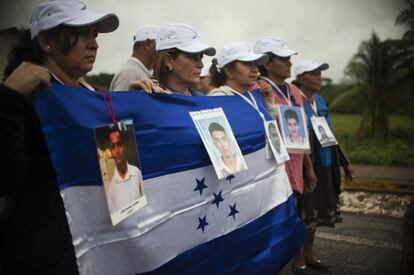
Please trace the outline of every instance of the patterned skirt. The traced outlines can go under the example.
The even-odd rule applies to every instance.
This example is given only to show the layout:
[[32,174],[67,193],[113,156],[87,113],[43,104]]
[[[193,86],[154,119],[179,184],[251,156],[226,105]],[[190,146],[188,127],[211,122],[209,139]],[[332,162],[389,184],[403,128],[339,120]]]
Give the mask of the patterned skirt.
[[332,170],[331,166],[325,167],[315,167],[314,165],[315,172],[318,179],[317,185],[312,193],[304,194],[300,199],[300,207],[299,205],[300,216],[304,224],[306,230],[311,231],[315,231],[317,226],[325,226],[334,227],[335,221],[336,200],[337,195],[334,190]]

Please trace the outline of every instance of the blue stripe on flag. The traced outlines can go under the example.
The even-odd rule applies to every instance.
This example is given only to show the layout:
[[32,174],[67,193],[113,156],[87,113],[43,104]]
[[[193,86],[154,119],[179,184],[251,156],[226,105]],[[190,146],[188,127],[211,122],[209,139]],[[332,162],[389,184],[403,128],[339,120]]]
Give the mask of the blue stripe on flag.
[[224,274],[228,273],[245,274],[275,274],[284,267],[297,252],[305,239],[305,232],[301,222],[295,213],[294,198],[293,193],[287,201],[273,209],[261,217],[251,222],[228,234],[193,248],[187,251],[155,270],[144,274]]
[[[144,179],[211,165],[211,162],[188,112],[212,108],[222,107],[228,119],[243,154],[248,154],[263,148],[265,143],[265,134],[263,124],[257,111],[238,96],[228,97],[188,97],[176,95],[149,95],[143,92],[119,92],[111,93],[114,112],[117,120],[132,119],[134,124]],[[104,100],[104,94],[66,86],[53,82],[48,93],[36,93],[33,98],[35,107],[42,124],[44,133],[48,136],[47,142],[58,178],[58,182],[61,189],[72,185],[97,185],[101,184],[96,154],[93,128],[112,122]],[[265,115],[266,119],[271,119],[258,92],[254,94],[261,110]]]

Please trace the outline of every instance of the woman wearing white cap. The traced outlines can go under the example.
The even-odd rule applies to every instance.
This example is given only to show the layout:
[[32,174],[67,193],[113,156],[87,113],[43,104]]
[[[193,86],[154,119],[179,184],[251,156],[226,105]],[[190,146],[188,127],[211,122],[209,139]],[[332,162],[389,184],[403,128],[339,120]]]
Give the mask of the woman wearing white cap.
[[242,42],[232,42],[225,45],[218,54],[217,59],[217,66],[213,66],[211,70],[211,81],[214,86],[219,87],[210,91],[208,95],[214,96],[227,95],[236,95],[239,93],[243,94],[251,88],[257,81],[259,71],[257,65],[262,65],[266,63],[268,59],[267,55],[259,54],[255,54],[248,46],[248,45]]
[[[268,62],[264,65],[259,67],[260,73],[260,78],[270,84],[274,95],[274,104],[289,105],[303,107],[303,100],[301,96],[300,90],[295,86],[284,81],[291,76],[291,64],[290,57],[298,53],[288,47],[279,37],[264,37],[256,42],[254,48],[254,52],[262,54],[266,54],[269,58]],[[313,169],[311,161],[308,155],[289,153],[290,159],[285,164],[286,171],[289,178],[292,189],[295,195],[296,201],[299,202],[304,193],[311,193],[315,187],[317,179]],[[299,251],[293,262],[293,269],[295,273],[306,272],[305,260],[301,251]],[[298,208],[299,216],[301,211],[298,203]]]
[[200,74],[200,80],[199,84],[194,87],[194,90],[204,92],[202,93],[206,94],[215,88],[211,83],[211,75],[210,73],[211,65],[204,65]]
[[0,196],[8,197],[9,215],[1,220],[0,261],[5,274],[78,274],[74,250],[62,200],[60,196],[53,167],[47,150],[40,123],[28,96],[42,85],[48,85],[50,81],[57,81],[72,86],[94,89],[81,78],[92,69],[96,57],[98,45],[96,39],[98,33],[111,32],[117,28],[119,23],[117,15],[111,14],[99,14],[89,11],[82,2],[74,0],[52,0],[41,3],[35,10],[30,21],[30,30],[23,33],[21,43],[14,49],[8,66],[5,70],[6,79],[0,87],[0,118],[3,158],[7,160],[7,165],[1,165],[1,175],[3,183],[0,188]]
[[[322,147],[316,137],[315,132],[311,131],[310,138],[311,142],[313,166],[318,179],[318,184],[313,192],[302,198],[302,219],[308,234],[308,239],[305,244],[304,255],[308,266],[321,270],[327,269],[327,266],[315,258],[313,248],[313,242],[316,229],[317,226],[334,226],[336,219],[335,213],[339,204],[340,182],[340,172],[339,166],[343,167],[347,185],[352,182],[353,177],[349,163],[339,146]],[[328,69],[329,65],[326,62],[321,64],[309,59],[305,59],[298,62],[294,71],[296,76],[296,80],[300,85],[304,102],[304,109],[308,119],[308,128],[312,130],[312,126],[310,119],[314,116],[324,117],[330,126],[330,120],[327,106],[323,98],[317,94],[321,87],[321,72]]]
[[192,27],[188,25],[179,23],[170,23],[159,30],[156,39],[156,46],[157,54],[152,76],[158,81],[161,88],[173,93],[187,96],[196,95],[202,95],[202,93],[198,93],[190,89],[200,82],[200,74],[203,67],[202,58],[204,54],[211,56],[215,55],[216,49],[202,43],[198,35]]

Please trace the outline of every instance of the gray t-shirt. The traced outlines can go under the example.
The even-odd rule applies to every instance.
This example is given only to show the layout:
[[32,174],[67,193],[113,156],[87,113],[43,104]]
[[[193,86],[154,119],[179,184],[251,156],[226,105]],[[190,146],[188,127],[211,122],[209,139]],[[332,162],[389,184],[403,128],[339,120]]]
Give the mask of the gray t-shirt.
[[112,80],[110,87],[110,91],[124,91],[128,90],[128,86],[131,82],[150,78],[150,71],[143,65],[141,61],[134,57],[130,57],[126,63],[124,63],[120,70],[117,72]]

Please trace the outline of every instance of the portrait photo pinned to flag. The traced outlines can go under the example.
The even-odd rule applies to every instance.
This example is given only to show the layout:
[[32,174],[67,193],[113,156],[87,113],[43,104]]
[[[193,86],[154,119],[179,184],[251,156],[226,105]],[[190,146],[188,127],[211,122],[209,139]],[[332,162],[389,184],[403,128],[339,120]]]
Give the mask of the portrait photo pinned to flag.
[[305,116],[302,108],[295,106],[282,105],[278,105],[278,110],[279,114],[278,118],[281,129],[281,133],[283,137],[284,143],[287,150],[292,153],[299,153],[311,150],[310,149],[310,146],[308,133],[304,118]]
[[335,145],[339,144],[338,143],[325,118],[326,117],[322,117],[314,116],[312,117],[311,118],[311,124],[317,138],[321,145],[321,147],[327,147]]
[[213,109],[194,112],[190,112],[191,117],[201,138],[216,172],[218,179],[222,179],[240,172],[241,171],[248,169],[247,165],[235,138],[233,132],[222,108],[216,108],[218,109]]
[[127,120],[112,124],[104,125],[94,129],[95,140],[99,164],[107,203],[111,220],[114,226],[147,204],[147,199],[144,192],[142,175],[135,137],[135,133],[132,120]]
[[267,139],[267,145],[270,146],[272,152],[275,159],[278,164],[282,164],[286,161],[290,159],[287,150],[285,146],[278,128],[277,123],[274,119],[270,121],[266,121],[265,124],[266,133]]

